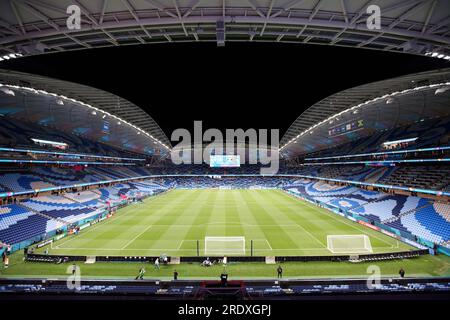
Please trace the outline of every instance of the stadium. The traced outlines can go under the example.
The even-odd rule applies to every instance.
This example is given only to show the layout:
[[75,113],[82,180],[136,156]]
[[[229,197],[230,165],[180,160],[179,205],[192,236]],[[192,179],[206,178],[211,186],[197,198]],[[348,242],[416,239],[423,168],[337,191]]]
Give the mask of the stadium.
[[[143,298],[152,300],[265,299],[293,299],[348,296],[385,297],[422,293],[447,298],[450,290],[450,5],[444,0],[402,1],[381,1],[372,4],[381,9],[380,27],[369,27],[371,1],[178,1],[122,0],[90,1],[13,0],[0,2],[0,256],[0,298],[35,297]],[[232,107],[203,114],[205,120],[222,118],[219,130],[207,126],[184,104],[184,112],[169,108],[171,99],[179,105],[186,93],[181,87],[198,94],[199,81],[194,74],[184,82],[171,83],[169,92],[162,80],[138,78],[136,69],[127,77],[113,72],[115,86],[108,90],[90,84],[95,72],[70,81],[55,74],[77,72],[58,70],[69,58],[84,62],[85,54],[107,59],[108,54],[120,52],[119,63],[140,58],[119,50],[141,50],[169,73],[175,67],[163,64],[165,51],[157,57],[158,45],[173,51],[186,45],[217,52],[245,42],[245,46],[298,47],[310,45],[327,53],[341,46],[350,52],[401,56],[390,68],[403,59],[416,71],[381,76],[375,81],[356,81],[315,88],[318,93],[305,108],[287,112],[280,103],[260,126],[272,129],[239,129],[246,106],[237,99]],[[168,96],[163,104],[155,97],[150,108],[120,93],[129,81],[128,88],[149,82],[147,89],[129,91],[146,99],[162,92]],[[218,92],[205,97],[209,104],[219,104],[228,91],[222,88],[228,82],[217,76],[204,85],[218,88]],[[288,124],[278,139],[277,118]],[[310,87],[288,99],[307,98]],[[262,97],[271,86],[258,84]],[[258,121],[257,107],[248,112]],[[214,68],[206,62],[199,73]],[[55,76],[43,75],[46,65]],[[106,84],[109,75],[100,75]]]

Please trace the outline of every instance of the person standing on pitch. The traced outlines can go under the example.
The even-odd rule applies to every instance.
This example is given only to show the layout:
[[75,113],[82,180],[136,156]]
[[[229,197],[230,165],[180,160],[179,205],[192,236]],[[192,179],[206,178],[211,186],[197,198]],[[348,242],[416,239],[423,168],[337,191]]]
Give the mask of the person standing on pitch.
[[175,270],[174,269],[173,275],[173,279],[176,280],[178,279],[178,272]]
[[6,270],[9,266],[9,257],[7,254],[4,258],[4,267]]
[[282,278],[283,269],[282,268],[280,264],[277,269],[277,278]]
[[143,277],[145,273],[145,269],[143,266],[139,271],[139,272],[138,276],[134,279],[137,280],[143,280]]
[[159,258],[156,258],[154,264],[155,269],[159,269],[158,270],[160,269],[159,264]]
[[76,264],[74,262],[72,265],[71,271],[72,269],[72,275],[75,275],[77,268]]

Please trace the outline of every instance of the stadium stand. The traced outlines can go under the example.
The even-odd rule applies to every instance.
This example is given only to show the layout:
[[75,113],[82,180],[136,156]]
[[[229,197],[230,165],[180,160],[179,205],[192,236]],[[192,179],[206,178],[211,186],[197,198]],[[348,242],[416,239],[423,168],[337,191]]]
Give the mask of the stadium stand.
[[14,244],[46,233],[49,219],[34,213],[28,209],[18,205],[8,205],[4,206],[0,206],[0,240],[5,243]]
[[283,187],[286,191],[338,209],[341,211],[365,217],[370,222],[375,222],[386,225],[438,244],[445,244],[449,242],[450,218],[450,205],[429,199],[415,196],[409,196],[398,194],[390,194],[382,192],[364,190],[355,187],[334,185],[321,181],[317,181],[306,179],[302,179]]
[[445,187],[450,179],[450,168],[443,166],[438,167],[434,166],[417,166],[413,167],[403,166],[405,167],[400,167],[390,175],[380,180],[380,182],[392,185],[404,186],[427,189],[440,190]]
[[55,141],[65,143],[69,146],[71,154],[73,152],[96,155],[97,156],[120,157],[142,158],[142,155],[138,155],[127,151],[110,146],[100,142],[95,142],[81,137],[77,135],[67,133],[48,126],[44,126],[31,122],[15,119],[10,119],[7,117],[2,117],[2,126],[0,126],[0,146],[53,152],[56,150],[42,146],[38,146],[29,139],[34,138]]
[[[446,138],[447,134],[450,130],[450,117],[444,117],[442,118],[436,118],[415,122],[411,124],[388,130],[382,130],[371,135],[340,146],[337,148],[331,148],[318,152],[308,154],[308,158],[329,157],[337,157],[343,155],[348,155],[364,153],[387,151],[383,146],[383,142],[416,137],[419,138],[412,144],[398,148],[404,150],[431,147],[437,147],[441,146],[447,142]],[[429,128],[433,128],[432,132]]]
[[0,175],[0,184],[12,191],[24,191],[52,187],[56,186],[50,182],[46,182],[40,177],[32,174],[24,173],[10,173],[8,174],[4,174]]
[[[129,183],[122,183],[90,190],[60,193],[59,195],[41,195],[23,199],[14,204],[0,206],[0,241],[6,243],[13,244],[39,237],[43,237],[47,233],[54,231],[65,225],[95,216],[131,198],[139,198],[163,192],[167,189],[154,180]],[[68,169],[49,167],[37,167],[32,169],[33,174],[13,173],[4,173],[0,175],[2,184],[12,191],[24,191],[45,186],[55,186],[50,181],[61,186],[88,181],[92,181],[92,175],[96,175],[98,171],[91,168],[82,173],[73,173],[72,169]],[[137,173],[133,171],[123,171],[119,174],[120,168],[111,168],[101,171],[109,176],[101,176],[101,180],[111,177],[136,177]],[[143,168],[141,173],[147,173]]]

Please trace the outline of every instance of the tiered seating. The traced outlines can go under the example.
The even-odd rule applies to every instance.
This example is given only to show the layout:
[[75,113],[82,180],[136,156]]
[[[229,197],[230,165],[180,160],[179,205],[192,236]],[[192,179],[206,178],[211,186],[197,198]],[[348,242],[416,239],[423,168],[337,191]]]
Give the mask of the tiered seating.
[[117,184],[111,187],[98,189],[93,191],[86,191],[71,193],[67,193],[62,196],[50,195],[40,196],[22,201],[21,205],[10,205],[0,207],[0,241],[13,244],[22,241],[38,236],[57,229],[66,223],[70,223],[84,219],[104,210],[106,207],[105,201],[111,201],[120,200],[120,194],[129,195],[135,195],[138,193],[146,195],[166,189],[153,181],[149,181],[129,183],[130,184]]
[[318,197],[328,197],[332,196],[334,197],[341,196],[345,196],[354,192],[358,191],[358,188],[350,186],[342,186],[332,185],[321,181],[309,184],[305,187],[305,191],[309,196]]
[[364,181],[367,176],[372,172],[374,171],[374,168],[362,166],[354,166],[356,167],[349,168],[349,170],[348,171],[344,171],[339,177],[339,179],[345,180],[360,181]]
[[107,168],[94,167],[96,168],[91,168],[90,167],[89,172],[95,174],[96,176],[101,177],[101,180],[108,180],[119,179],[128,178],[131,177],[122,173],[117,170],[115,170],[112,168],[105,169]]
[[418,197],[411,196],[395,195],[389,195],[377,201],[369,203],[363,206],[354,209],[350,211],[360,215],[366,216],[375,221],[379,221],[389,220],[425,205],[429,201]]
[[117,200],[120,198],[118,194],[118,190],[112,187],[102,187],[104,188],[100,188],[95,191],[97,193],[100,195],[100,199],[106,202],[106,201],[113,200],[111,201]]
[[119,157],[138,157],[134,154],[126,152],[105,144],[87,139],[80,136],[71,134],[57,130],[48,126],[42,126],[35,123],[22,121],[6,117],[2,117],[2,126],[0,126],[0,145],[14,145],[12,146],[28,149],[37,148],[30,139],[30,137],[40,138],[45,140],[49,140],[63,142],[68,144],[71,153],[78,153]]
[[416,167],[401,167],[392,174],[381,180],[382,183],[393,185],[436,190],[440,190],[450,182],[450,168],[441,166],[437,167],[429,166],[418,166]]
[[0,184],[14,191],[24,191],[38,189],[53,187],[55,186],[50,183],[44,181],[41,177],[31,174],[7,173],[9,174],[4,174],[0,175]]
[[[126,167],[113,167],[103,168],[99,167],[91,168],[86,168],[84,171],[76,172],[68,168],[67,169],[51,167],[35,167],[30,171],[19,173],[6,173],[0,174],[0,192],[4,192],[13,191],[17,192],[34,190],[58,186],[67,186],[87,182],[94,182],[127,178],[134,178],[142,174],[149,175],[143,168],[132,170]],[[130,186],[126,186],[125,189],[130,189]]]
[[154,191],[164,189],[159,185],[154,183],[142,182],[133,182],[128,184],[134,189],[136,189],[141,192],[148,192],[149,194],[153,194]]
[[7,205],[5,206],[0,206],[0,241],[11,244],[23,241],[45,233],[47,229],[47,223],[49,220],[44,217],[37,215],[30,211],[18,205]]
[[133,175],[144,176],[152,174],[144,168],[143,168],[136,166],[132,166],[126,169],[135,174]]
[[[332,178],[330,179],[336,178],[343,174],[345,172],[350,169],[349,167],[341,166],[318,166],[317,169],[312,172],[316,171],[318,176],[326,178]],[[315,174],[310,174],[313,175]]]
[[401,225],[410,232],[418,236],[433,242],[438,243],[445,242],[450,240],[450,205],[436,202],[432,205],[424,207],[411,214],[405,216],[401,218]]
[[43,167],[38,167],[33,169],[33,172],[44,177],[47,180],[57,185],[72,185],[80,182],[80,179],[70,170],[66,170],[57,168]]
[[336,198],[332,197],[332,200],[328,201],[328,203],[337,207],[343,210],[351,210],[367,204],[368,202],[375,201],[386,196],[386,194],[379,192],[363,190],[359,190],[350,194],[349,194],[344,197],[338,197]]
[[[382,143],[386,141],[391,141],[414,137],[418,137],[414,144],[410,145],[407,149],[412,149],[436,146],[440,144],[440,139],[450,131],[450,117],[436,119],[430,119],[405,126],[396,128],[386,131],[380,131],[368,137],[364,137],[358,140],[343,144],[338,146],[338,148],[333,148],[318,152],[309,157],[327,157],[341,155],[349,155],[353,154],[375,152],[384,151],[382,148]],[[433,132],[439,132],[439,134],[426,134],[431,128],[433,128]]]
[[82,203],[77,203],[63,197],[57,196],[47,196],[43,197],[37,197],[23,201],[23,205],[31,209],[53,218],[58,219],[62,219],[68,222],[79,220],[92,215],[97,212],[97,210],[104,208],[104,204],[99,202],[98,200],[93,200]]
[[382,181],[386,178],[388,177],[396,171],[398,167],[380,167],[382,168],[377,168],[373,170],[368,174],[365,177],[365,182],[370,183],[376,183]]

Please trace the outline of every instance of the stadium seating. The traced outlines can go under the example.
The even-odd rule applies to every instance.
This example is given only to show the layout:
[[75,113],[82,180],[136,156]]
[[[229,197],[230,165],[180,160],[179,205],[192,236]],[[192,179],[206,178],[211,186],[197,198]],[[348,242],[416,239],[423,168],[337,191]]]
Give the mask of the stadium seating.
[[438,167],[434,166],[417,166],[413,167],[400,167],[392,174],[382,179],[380,182],[391,185],[404,186],[426,189],[436,190],[440,190],[449,183],[450,175],[450,168],[441,166]]
[[0,206],[0,241],[2,242],[11,244],[20,242],[46,233],[47,227],[48,219],[32,212],[21,206],[15,205],[8,205],[4,206]]
[[433,242],[438,243],[446,242],[450,240],[450,205],[437,202],[424,207],[408,215],[401,217],[400,222],[403,227],[410,232],[418,236]]
[[450,205],[437,202],[431,200],[413,196],[395,195],[387,194],[380,192],[370,191],[359,189],[355,192],[353,187],[339,187],[330,185],[324,182],[316,182],[306,179],[300,179],[285,187],[285,190],[340,209],[355,214],[363,216],[371,221],[386,224],[386,225],[436,243],[447,243],[450,239]]
[[[20,201],[20,205],[14,204],[0,207],[0,241],[12,244],[46,234],[59,228],[65,224],[72,223],[95,215],[120,202],[129,197],[140,197],[155,194],[167,189],[158,182],[151,179],[150,180],[116,184],[108,187],[103,187],[87,191],[73,192],[67,192],[61,195],[42,195]],[[59,183],[73,179],[77,179],[75,175],[70,175],[66,169],[48,168],[35,168],[33,174],[23,174],[15,173],[2,175],[3,181],[13,190],[28,190],[32,183],[40,182],[45,183],[38,175],[46,175],[46,177],[55,177],[54,181]],[[83,172],[83,178],[88,177],[91,171]],[[108,172],[116,173],[115,169],[110,168]],[[136,174],[133,170],[125,174]],[[71,180],[71,183],[79,181]]]
[[17,119],[12,120],[6,117],[2,117],[2,126],[0,126],[0,146],[13,146],[17,148],[36,149],[36,147],[29,138],[32,137],[42,139],[62,142],[68,144],[71,152],[109,156],[118,157],[136,157],[136,155],[130,152],[127,152],[99,142],[95,142],[81,137],[77,135],[73,135],[47,126],[41,126],[32,122],[20,121]]
[[[385,151],[382,148],[382,143],[386,141],[391,141],[414,137],[418,137],[414,144],[409,145],[406,149],[412,149],[439,146],[441,144],[441,140],[450,130],[450,118],[441,118],[430,119],[420,122],[416,122],[412,124],[388,130],[376,132],[369,137],[365,137],[355,141],[346,144],[340,145],[336,148],[332,148],[307,155],[310,157],[329,157],[341,155],[349,155],[353,154],[374,152]],[[433,131],[440,134],[426,134],[433,127]]]
[[367,204],[354,209],[349,211],[357,214],[366,216],[370,216],[373,220],[382,222],[399,216],[406,213],[410,212],[428,203],[428,200],[417,197],[412,196],[394,195],[388,195],[374,202],[371,202]]
[[66,222],[71,222],[83,219],[93,215],[94,214],[105,208],[105,204],[95,199],[81,203],[75,202],[67,198],[60,196],[45,196],[43,197],[37,197],[23,201],[22,205],[32,210],[48,217],[64,220]]
[[12,173],[8,173],[6,174],[0,174],[0,184],[10,190],[15,191],[24,191],[52,187],[56,186],[49,182],[44,181],[41,177],[32,174]]

